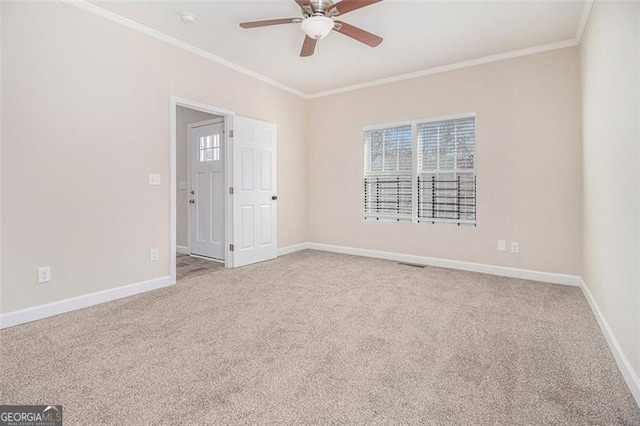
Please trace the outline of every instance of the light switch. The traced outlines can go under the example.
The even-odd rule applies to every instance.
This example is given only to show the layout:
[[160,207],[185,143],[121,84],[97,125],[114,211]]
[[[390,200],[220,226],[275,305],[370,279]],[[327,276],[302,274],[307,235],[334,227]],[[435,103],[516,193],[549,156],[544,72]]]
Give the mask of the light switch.
[[149,177],[149,184],[152,185],[160,185],[161,183],[161,175],[159,174],[150,174]]

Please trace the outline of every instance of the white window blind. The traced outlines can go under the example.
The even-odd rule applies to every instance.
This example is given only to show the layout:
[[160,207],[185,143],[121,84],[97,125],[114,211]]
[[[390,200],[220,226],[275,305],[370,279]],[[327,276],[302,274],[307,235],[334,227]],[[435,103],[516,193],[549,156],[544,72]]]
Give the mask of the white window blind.
[[418,221],[469,223],[475,223],[476,217],[475,137],[475,116],[455,119],[421,123],[417,123],[418,141],[418,207],[417,211]]
[[400,126],[380,129],[366,130],[364,135],[364,218],[381,219],[412,220],[412,174],[413,138],[411,125]]
[[445,222],[461,224],[476,224],[475,115],[468,114],[449,118],[364,129],[364,219],[387,219],[417,222]]

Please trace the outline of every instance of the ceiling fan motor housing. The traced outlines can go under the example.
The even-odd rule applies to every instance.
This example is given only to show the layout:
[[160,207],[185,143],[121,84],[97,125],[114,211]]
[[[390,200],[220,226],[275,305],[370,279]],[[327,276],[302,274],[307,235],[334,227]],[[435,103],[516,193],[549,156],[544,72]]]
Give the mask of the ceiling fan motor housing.
[[306,5],[302,6],[303,11],[305,14],[305,16],[317,16],[324,15],[328,8],[334,4],[333,0],[310,0]]

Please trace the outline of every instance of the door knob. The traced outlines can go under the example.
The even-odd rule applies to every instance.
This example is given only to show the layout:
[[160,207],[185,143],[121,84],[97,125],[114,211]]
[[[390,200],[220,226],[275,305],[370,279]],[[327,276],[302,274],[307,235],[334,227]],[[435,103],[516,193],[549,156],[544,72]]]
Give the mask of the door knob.
[[194,204],[195,204],[195,200],[194,199],[190,199],[189,202],[189,203]]
[[275,195],[274,195],[270,198],[275,201],[276,200],[279,198]]

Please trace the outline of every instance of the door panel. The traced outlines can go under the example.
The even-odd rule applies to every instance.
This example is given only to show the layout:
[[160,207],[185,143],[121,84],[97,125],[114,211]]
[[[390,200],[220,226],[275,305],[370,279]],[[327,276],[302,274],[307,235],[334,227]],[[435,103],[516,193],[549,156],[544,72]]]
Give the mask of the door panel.
[[224,175],[224,122],[191,128],[189,137],[190,145],[190,221],[191,225],[190,240],[190,250],[192,254],[223,260],[225,256],[224,225],[224,206],[225,198]]
[[234,121],[233,160],[234,168],[233,179],[237,186],[233,196],[234,210],[234,266],[241,266],[275,258],[277,254],[277,201],[271,198],[276,195],[276,124],[235,116]]
[[260,205],[260,222],[261,220],[260,229],[261,232],[260,237],[260,248],[270,244],[272,241],[271,226],[272,207],[270,204]]
[[[211,207],[214,226],[212,226],[212,241],[217,242],[220,248],[219,259],[224,259],[224,254],[225,246],[224,242],[225,236],[225,228],[224,224],[225,206],[224,199],[226,195],[224,181],[224,172],[220,173],[215,173],[211,176],[213,180],[212,185],[214,197]],[[222,157],[220,161],[224,161]]]
[[241,190],[246,191],[253,191],[254,177],[254,160],[253,162],[254,153],[253,149],[246,148],[242,148],[241,151],[242,160],[241,181]]
[[210,225],[209,210],[211,194],[210,181],[210,173],[198,172],[196,177],[195,192],[198,197],[194,197],[197,201],[194,206],[196,212],[195,229],[195,237],[194,241],[200,243],[207,243]]
[[241,209],[241,229],[242,233],[241,235],[242,239],[241,240],[242,242],[240,246],[241,249],[249,249],[253,248],[253,236],[254,226],[253,221],[254,219],[253,206],[249,205],[244,205]]
[[260,169],[260,189],[263,191],[270,191],[272,182],[271,157],[271,152],[263,152],[258,153],[261,159]]

